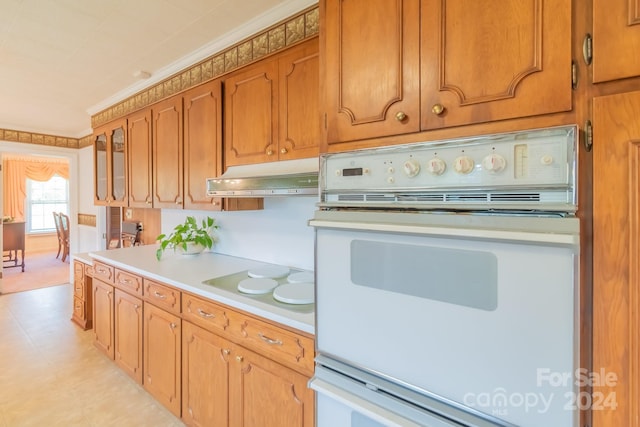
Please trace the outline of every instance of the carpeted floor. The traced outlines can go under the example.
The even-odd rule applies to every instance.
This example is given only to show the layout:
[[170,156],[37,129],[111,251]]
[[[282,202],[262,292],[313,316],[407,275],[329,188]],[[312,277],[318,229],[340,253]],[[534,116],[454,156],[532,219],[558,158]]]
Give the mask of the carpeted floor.
[[25,260],[25,271],[21,272],[21,267],[3,268],[2,273],[2,279],[0,279],[0,293],[4,294],[29,290],[68,283],[70,279],[70,256],[63,263],[59,258],[55,258],[56,252],[43,252],[39,253],[26,253]]

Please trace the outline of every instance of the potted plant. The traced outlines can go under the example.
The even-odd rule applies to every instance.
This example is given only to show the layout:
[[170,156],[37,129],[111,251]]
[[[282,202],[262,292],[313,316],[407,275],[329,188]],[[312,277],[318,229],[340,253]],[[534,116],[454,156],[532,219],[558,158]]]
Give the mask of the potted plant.
[[217,239],[212,232],[219,227],[213,218],[209,217],[199,225],[194,216],[187,216],[185,222],[174,227],[173,231],[169,235],[161,234],[156,238],[160,242],[160,246],[156,252],[156,257],[159,261],[166,247],[181,250],[183,254],[193,254],[202,252],[205,248],[210,249]]

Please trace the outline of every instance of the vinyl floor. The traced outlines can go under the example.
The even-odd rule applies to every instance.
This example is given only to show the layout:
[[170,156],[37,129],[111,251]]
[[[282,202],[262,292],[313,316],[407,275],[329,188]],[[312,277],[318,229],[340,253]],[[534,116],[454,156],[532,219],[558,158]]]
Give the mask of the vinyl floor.
[[83,331],[70,320],[72,307],[72,286],[67,284],[34,290],[0,295],[0,427],[71,426],[93,427],[112,426],[160,427],[183,426],[181,422],[94,347],[92,330]]

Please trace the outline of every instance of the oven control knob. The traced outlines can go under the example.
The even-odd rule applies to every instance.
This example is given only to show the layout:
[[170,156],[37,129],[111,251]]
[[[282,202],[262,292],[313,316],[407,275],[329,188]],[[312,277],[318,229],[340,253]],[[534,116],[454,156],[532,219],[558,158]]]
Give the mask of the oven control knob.
[[474,170],[475,164],[474,160],[470,157],[465,155],[464,156],[460,156],[455,159],[454,168],[457,173],[462,174],[468,174]]
[[420,165],[418,161],[414,159],[408,159],[408,160],[404,162],[403,169],[404,172],[407,177],[415,177],[420,171]]
[[483,158],[482,165],[483,169],[490,172],[496,173],[500,172],[505,169],[506,165],[506,161],[504,157],[499,154],[494,153],[489,155]]
[[395,183],[395,178],[393,176],[389,176],[387,179],[387,181],[390,185],[391,184]]
[[429,172],[433,175],[441,175],[445,172],[446,168],[446,164],[445,161],[440,158],[436,157],[434,157],[427,163],[427,167]]

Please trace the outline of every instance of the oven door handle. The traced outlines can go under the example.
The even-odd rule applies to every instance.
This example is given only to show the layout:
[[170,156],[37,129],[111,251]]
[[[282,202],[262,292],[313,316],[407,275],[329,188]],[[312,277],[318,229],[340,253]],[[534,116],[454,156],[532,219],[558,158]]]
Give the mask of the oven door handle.
[[[370,388],[358,382],[331,371],[321,366],[316,365],[315,375],[309,382],[309,387],[319,393],[346,406],[354,411],[386,426],[419,427],[427,425],[431,427],[450,427],[461,425],[424,411],[420,411],[406,403],[400,403],[398,399],[393,399],[377,392],[374,387]],[[401,413],[407,416],[399,415]]]
[[309,225],[318,228],[398,233],[441,237],[499,241],[520,242],[575,247],[579,247],[579,234],[570,232],[564,233],[552,233],[509,230],[456,227],[443,227],[422,225],[367,222],[319,220],[309,220]]

